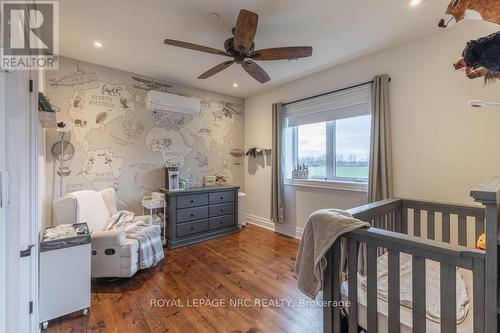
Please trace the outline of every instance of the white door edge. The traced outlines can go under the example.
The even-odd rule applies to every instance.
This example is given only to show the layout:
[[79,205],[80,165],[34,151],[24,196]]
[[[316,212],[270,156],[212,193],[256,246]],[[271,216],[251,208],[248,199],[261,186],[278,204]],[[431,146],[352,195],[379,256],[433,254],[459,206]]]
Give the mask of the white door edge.
[[[7,272],[6,255],[6,218],[5,214],[6,194],[5,190],[6,186],[5,153],[5,79],[6,73],[0,70],[0,295],[6,295],[6,276]],[[6,296],[0,298],[0,333],[6,333]]]

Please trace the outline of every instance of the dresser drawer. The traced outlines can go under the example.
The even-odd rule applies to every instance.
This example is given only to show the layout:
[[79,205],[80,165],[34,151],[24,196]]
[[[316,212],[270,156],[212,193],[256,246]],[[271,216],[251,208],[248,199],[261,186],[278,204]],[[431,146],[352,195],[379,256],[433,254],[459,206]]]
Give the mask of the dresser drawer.
[[206,231],[208,230],[208,224],[209,224],[207,219],[203,220],[202,220],[180,224],[179,223],[176,227],[176,233],[177,237],[181,237]]
[[184,209],[181,209],[177,210],[176,215],[176,219],[177,223],[182,223],[184,222],[198,220],[203,219],[208,217],[208,206],[204,206],[200,207],[196,207]]
[[219,191],[221,192],[217,192],[209,193],[209,203],[211,204],[215,204],[233,202],[235,201],[235,191]]
[[226,227],[235,225],[234,224],[234,214],[232,215],[226,215],[209,219],[209,229],[211,230]]
[[177,209],[186,208],[200,206],[207,205],[208,203],[208,193],[204,193],[204,194],[185,195],[177,197]]
[[209,206],[209,216],[211,217],[223,215],[230,214],[234,213],[235,209],[235,207],[234,203],[229,203],[225,204],[213,205]]

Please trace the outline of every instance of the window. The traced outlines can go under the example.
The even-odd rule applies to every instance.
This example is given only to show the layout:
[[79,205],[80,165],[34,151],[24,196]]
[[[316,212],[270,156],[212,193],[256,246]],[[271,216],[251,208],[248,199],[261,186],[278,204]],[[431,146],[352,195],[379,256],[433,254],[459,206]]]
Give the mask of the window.
[[326,147],[326,125],[325,121],[320,123],[316,123],[298,126],[297,131],[297,163],[299,164],[308,166],[310,178],[327,178]]
[[371,85],[366,85],[321,97],[286,105],[285,110],[287,128],[285,132],[284,148],[287,179],[291,179],[293,170],[307,166],[309,179],[324,180],[334,180],[366,182],[368,178],[368,170],[370,143],[371,117]]

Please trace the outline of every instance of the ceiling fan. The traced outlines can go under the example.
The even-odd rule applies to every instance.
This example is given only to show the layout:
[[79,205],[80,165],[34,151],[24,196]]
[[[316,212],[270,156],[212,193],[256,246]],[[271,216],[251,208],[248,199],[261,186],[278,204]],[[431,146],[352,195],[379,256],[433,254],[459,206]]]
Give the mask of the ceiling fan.
[[234,37],[227,39],[224,44],[224,51],[213,48],[185,42],[169,39],[165,39],[164,43],[170,45],[208,53],[231,57],[234,59],[226,61],[210,69],[198,77],[198,79],[206,79],[220,72],[235,63],[240,64],[246,72],[259,82],[264,83],[270,80],[269,75],[256,63],[253,60],[259,61],[293,59],[308,57],[312,55],[312,47],[308,46],[281,47],[255,50],[254,38],[256,33],[258,21],[258,15],[248,10],[242,9],[239,14],[236,24],[232,31]]

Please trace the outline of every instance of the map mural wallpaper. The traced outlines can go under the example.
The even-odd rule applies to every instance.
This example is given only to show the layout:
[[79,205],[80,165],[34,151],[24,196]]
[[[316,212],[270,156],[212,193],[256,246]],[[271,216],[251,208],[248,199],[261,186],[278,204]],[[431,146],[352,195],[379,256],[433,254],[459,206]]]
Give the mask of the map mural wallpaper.
[[[243,161],[228,154],[233,149],[243,149],[244,104],[242,99],[169,83],[118,70],[61,57],[58,71],[47,71],[44,92],[56,110],[57,121],[63,121],[72,127],[65,138],[64,169],[59,164],[60,148],[59,135],[55,129],[47,129],[46,137],[47,184],[51,184],[51,201],[59,197],[60,174],[63,174],[63,194],[85,189],[98,190],[111,187],[117,191],[119,208],[141,213],[141,198],[164,186],[164,175],[163,166],[178,166],[182,178],[194,185],[202,185],[204,175],[224,175],[231,184],[243,185]],[[164,91],[185,96],[202,98],[200,115],[191,116],[172,113],[154,114],[145,110],[145,93],[151,89]]]

